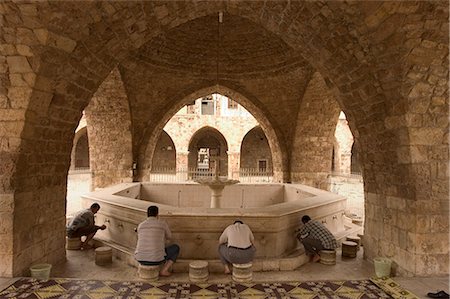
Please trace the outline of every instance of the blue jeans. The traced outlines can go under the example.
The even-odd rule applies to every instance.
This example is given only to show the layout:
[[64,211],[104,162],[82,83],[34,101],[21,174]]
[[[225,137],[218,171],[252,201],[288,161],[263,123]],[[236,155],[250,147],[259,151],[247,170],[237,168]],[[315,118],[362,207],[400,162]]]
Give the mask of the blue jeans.
[[138,261],[140,264],[148,266],[157,265],[159,265],[163,263],[168,260],[175,262],[179,254],[180,248],[177,244],[173,244],[166,247],[165,246],[165,251],[166,255],[164,258],[164,260],[156,262],[148,261]]

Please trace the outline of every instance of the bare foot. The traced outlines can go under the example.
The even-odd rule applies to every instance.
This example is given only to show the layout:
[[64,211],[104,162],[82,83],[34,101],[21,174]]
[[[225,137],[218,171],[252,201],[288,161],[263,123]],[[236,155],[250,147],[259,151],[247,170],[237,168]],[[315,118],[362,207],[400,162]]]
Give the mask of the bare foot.
[[228,265],[225,265],[224,268],[224,273],[226,274],[230,274],[231,273],[230,269]]
[[172,273],[164,271],[161,271],[159,274],[160,276],[167,277],[171,276]]
[[319,254],[318,256],[317,253],[313,258],[313,262],[319,262],[321,258]]
[[81,246],[81,250],[86,250],[94,248],[94,247],[88,244],[84,244],[84,242]]

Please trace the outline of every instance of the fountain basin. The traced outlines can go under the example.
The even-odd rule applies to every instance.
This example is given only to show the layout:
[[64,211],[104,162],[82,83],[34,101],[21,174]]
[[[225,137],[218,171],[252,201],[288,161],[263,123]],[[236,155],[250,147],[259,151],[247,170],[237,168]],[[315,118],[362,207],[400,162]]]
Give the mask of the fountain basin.
[[224,208],[209,209],[210,191],[208,187],[192,183],[176,184],[142,183],[125,183],[93,192],[82,197],[83,205],[87,207],[95,201],[102,206],[96,217],[96,223],[102,225],[105,221],[108,228],[97,233],[96,237],[105,242],[116,244],[133,253],[137,240],[134,228],[142,221],[146,219],[146,210],[149,205],[157,205],[160,210],[160,217],[167,221],[173,233],[173,241],[181,246],[180,259],[217,259],[218,238],[225,228],[238,218],[248,224],[254,233],[257,258],[275,258],[287,256],[297,248],[298,244],[294,231],[300,227],[300,218],[306,214],[323,222],[335,234],[345,231],[343,215],[346,201],[344,197],[325,191],[302,185],[292,184],[241,184],[229,186],[223,191]]

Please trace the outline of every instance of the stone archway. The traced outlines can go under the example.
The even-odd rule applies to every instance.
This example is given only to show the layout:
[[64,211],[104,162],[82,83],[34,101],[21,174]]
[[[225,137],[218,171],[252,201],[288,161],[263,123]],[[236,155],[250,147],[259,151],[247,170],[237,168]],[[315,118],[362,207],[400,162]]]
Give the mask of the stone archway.
[[201,88],[194,92],[186,92],[181,95],[182,100],[168,110],[154,130],[148,138],[148,142],[143,144],[142,152],[139,159],[141,165],[139,180],[145,181],[149,178],[145,176],[146,170],[151,168],[151,160],[155,147],[156,137],[159,132],[176,112],[180,110],[183,106],[189,103],[194,99],[200,98],[213,93],[223,94],[228,96],[237,102],[253,115],[260,125],[264,133],[267,138],[271,153],[272,159],[272,164],[274,176],[274,181],[283,181],[284,174],[287,172],[287,151],[283,143],[280,139],[280,132],[277,132],[271,125],[271,121],[266,117],[266,113],[256,105],[257,101],[251,95],[248,97],[243,94],[225,86],[217,85]]
[[[22,274],[36,260],[55,262],[64,259],[64,203],[65,185],[75,127],[94,92],[113,68],[151,39],[164,31],[197,18],[223,11],[242,17],[278,36],[308,61],[311,66],[322,74],[346,114],[360,149],[367,198],[371,199],[365,208],[372,212],[366,223],[367,256],[386,255],[394,259],[403,273],[414,274],[448,273],[448,246],[435,245],[436,238],[448,245],[448,225],[430,227],[418,222],[431,223],[437,219],[448,219],[440,206],[448,206],[448,174],[445,167],[438,166],[448,164],[448,25],[448,5],[444,2],[381,2],[321,3],[312,2],[206,1],[190,6],[180,2],[136,2],[124,3],[90,2],[85,4],[40,1],[27,3],[9,1],[3,3],[1,12],[5,37],[2,41],[1,80],[3,86],[0,98],[3,128],[0,132],[2,139],[2,171],[0,191],[6,207],[1,213],[1,238],[10,246],[0,253],[5,266],[1,270],[2,275]],[[57,229],[47,234],[31,234],[29,228],[42,229],[35,224]],[[49,245],[40,256],[32,255],[33,249],[44,243]],[[140,138],[133,138],[133,158],[138,156]],[[51,218],[45,210],[36,209],[37,205],[55,207]],[[283,106],[279,115],[290,111],[289,107]],[[278,107],[283,103],[271,99]],[[433,230],[434,240],[428,237]],[[133,131],[139,132],[138,123]],[[388,214],[375,211],[388,210]],[[37,219],[47,219],[43,224]],[[265,113],[272,111],[266,107]]]
[[89,146],[87,132],[86,130],[83,135],[79,137],[76,143],[75,148],[75,152],[74,167],[77,168],[89,168]]
[[195,174],[208,173],[218,174],[220,176],[228,176],[228,157],[227,153],[228,149],[228,144],[223,134],[216,129],[211,127],[203,127],[192,136],[189,144],[188,165],[188,169]]
[[247,169],[249,172],[253,170],[255,173],[260,172],[265,174],[263,175],[271,175],[272,169],[272,157],[270,149],[267,138],[264,133],[260,126],[258,126],[251,129],[244,137],[242,141],[240,153],[240,169],[242,170]]
[[163,130],[158,140],[153,157],[152,166],[152,172],[176,173],[177,165],[177,160],[176,162],[177,154],[177,150],[173,141],[169,134]]
[[353,173],[360,174],[361,172],[361,165],[360,165],[358,149],[355,143],[353,143],[351,149],[351,166],[350,164],[351,173]]
[[[70,169],[73,170],[78,167],[89,167],[90,163],[89,158],[89,145],[87,128],[84,126],[76,132],[74,138],[73,143],[73,147],[71,153],[71,160]],[[77,160],[79,161],[77,164]]]

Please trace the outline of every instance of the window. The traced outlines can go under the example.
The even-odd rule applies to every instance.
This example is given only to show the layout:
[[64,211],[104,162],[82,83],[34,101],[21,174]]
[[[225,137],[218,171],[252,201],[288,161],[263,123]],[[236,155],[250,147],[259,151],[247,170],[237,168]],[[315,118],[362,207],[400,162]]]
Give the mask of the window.
[[238,103],[233,100],[229,98],[228,99],[228,109],[238,109]]
[[206,97],[201,100],[201,109],[202,115],[214,115],[214,101],[212,97]]
[[196,112],[196,110],[195,101],[191,102],[190,104],[186,105],[187,109],[187,113],[190,114],[195,114]]
[[266,172],[267,170],[267,160],[265,159],[259,159],[258,162],[258,171],[261,172]]

